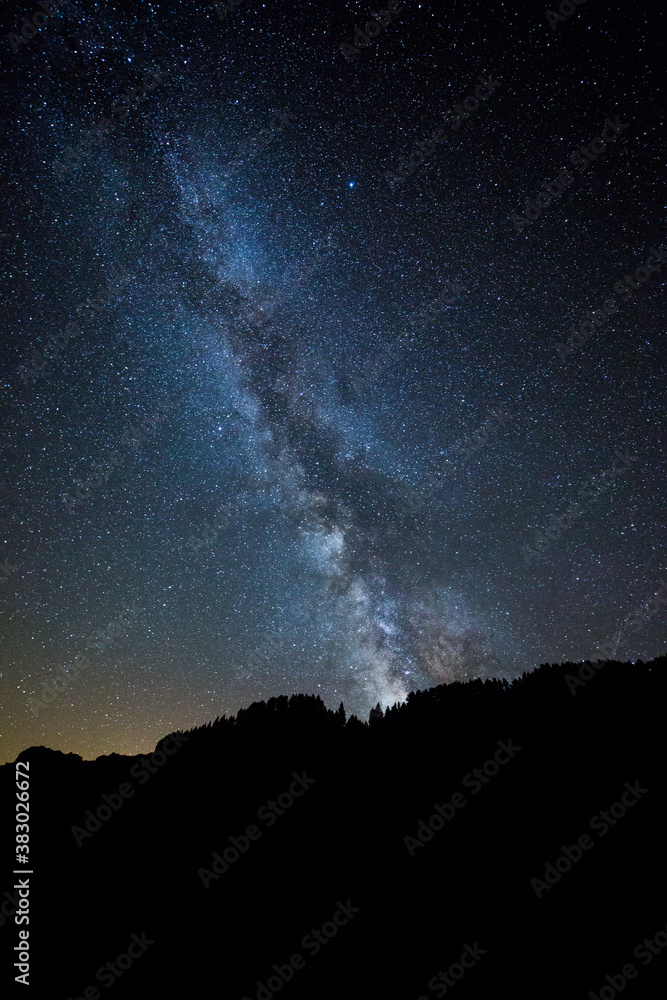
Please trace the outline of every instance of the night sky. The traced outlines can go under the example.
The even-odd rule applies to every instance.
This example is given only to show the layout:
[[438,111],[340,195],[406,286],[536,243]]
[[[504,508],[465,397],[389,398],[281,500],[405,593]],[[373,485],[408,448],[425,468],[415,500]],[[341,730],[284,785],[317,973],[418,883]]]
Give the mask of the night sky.
[[664,651],[664,605],[650,603],[666,577],[663,449],[666,224],[662,19],[657,4],[585,2],[551,25],[541,4],[407,3],[353,40],[377,9],[342,2],[241,3],[236,10],[205,4],[62,4],[47,15],[32,0],[3,9],[0,75],[4,97],[0,247],[2,267],[0,662],[3,762],[33,743],[94,756],[150,750],[158,738],[280,694],[311,693],[366,720],[371,707],[404,700],[410,691],[469,677],[513,676],[547,662],[593,658],[620,634],[619,659],[648,659]]

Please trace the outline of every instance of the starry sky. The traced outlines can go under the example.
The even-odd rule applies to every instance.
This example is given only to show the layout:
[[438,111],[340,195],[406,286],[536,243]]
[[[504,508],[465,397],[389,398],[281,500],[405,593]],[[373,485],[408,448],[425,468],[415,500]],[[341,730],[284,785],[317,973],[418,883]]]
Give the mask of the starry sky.
[[[0,669],[3,761],[34,743],[94,756],[149,751],[157,739],[275,695],[306,692],[367,719],[370,707],[402,701],[411,690],[471,677],[515,676],[544,662],[587,659],[620,633],[624,659],[651,658],[664,650],[664,610],[650,603],[666,574],[663,447],[666,212],[658,7],[589,1],[550,23],[541,4],[405,3],[391,16],[341,0],[215,4],[62,3],[46,17],[31,0],[2,11],[3,150],[0,243],[2,266]],[[625,638],[627,618],[644,607],[643,623]],[[561,175],[540,209],[533,202]]]

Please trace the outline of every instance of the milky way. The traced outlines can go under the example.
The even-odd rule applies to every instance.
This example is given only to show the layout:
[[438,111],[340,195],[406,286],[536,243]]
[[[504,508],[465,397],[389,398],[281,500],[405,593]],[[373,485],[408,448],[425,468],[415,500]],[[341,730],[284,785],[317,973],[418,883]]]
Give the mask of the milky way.
[[[183,729],[274,695],[305,691],[367,719],[370,708],[404,700],[412,690],[471,677],[513,676],[542,662],[591,658],[617,636],[628,659],[658,655],[664,643],[664,612],[649,615],[626,641],[623,623],[652,599],[664,574],[661,338],[664,330],[664,138],[655,107],[659,50],[650,7],[582,7],[553,25],[541,11],[405,4],[368,43],[346,50],[371,14],[346,4],[255,5],[249,0],[234,11],[188,3],[132,10],[63,3],[31,37],[7,45],[2,60],[7,145],[3,164],[4,344],[2,376],[2,746],[8,760],[32,743],[81,753],[138,752],[172,729]],[[594,143],[609,119],[623,124],[602,152]],[[4,37],[21,30],[21,12],[4,13]]]

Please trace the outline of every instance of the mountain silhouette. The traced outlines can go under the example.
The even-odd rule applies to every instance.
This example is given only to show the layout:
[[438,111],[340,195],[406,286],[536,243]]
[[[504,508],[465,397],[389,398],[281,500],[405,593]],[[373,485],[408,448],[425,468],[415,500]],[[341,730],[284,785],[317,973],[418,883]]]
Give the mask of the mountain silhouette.
[[[152,755],[105,755],[94,761],[35,746],[18,755],[30,780],[30,994],[40,998],[143,997],[249,998],[403,998],[590,997],[662,998],[667,982],[667,907],[665,736],[667,657],[649,662],[545,665],[514,680],[470,680],[412,693],[404,704],[373,709],[368,723],[327,708],[318,696],[275,697],[186,733],[175,732],[161,739]],[[13,825],[2,824],[6,885],[1,887],[0,944],[8,957],[18,940],[16,878],[9,870],[15,850]],[[0,789],[10,810],[15,800],[15,763],[0,767]]]

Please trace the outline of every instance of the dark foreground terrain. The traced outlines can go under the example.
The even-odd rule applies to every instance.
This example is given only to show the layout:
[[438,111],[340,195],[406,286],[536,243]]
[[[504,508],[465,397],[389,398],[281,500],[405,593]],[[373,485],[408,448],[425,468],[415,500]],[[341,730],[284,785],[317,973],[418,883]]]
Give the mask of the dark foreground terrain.
[[[667,807],[666,756],[667,658],[648,663],[608,663],[571,691],[582,665],[545,666],[515,682],[458,683],[411,695],[407,703],[364,724],[329,710],[315,697],[297,696],[256,704],[231,719],[161,741],[153,758],[103,757],[91,762],[36,746],[22,753],[30,779],[30,987],[16,985],[16,995],[49,998],[181,997],[268,1000],[279,993],[287,1000],[326,998],[544,998],[661,998],[667,995]],[[11,950],[18,942],[12,878],[15,765],[0,767],[3,808],[2,985],[12,991]]]

